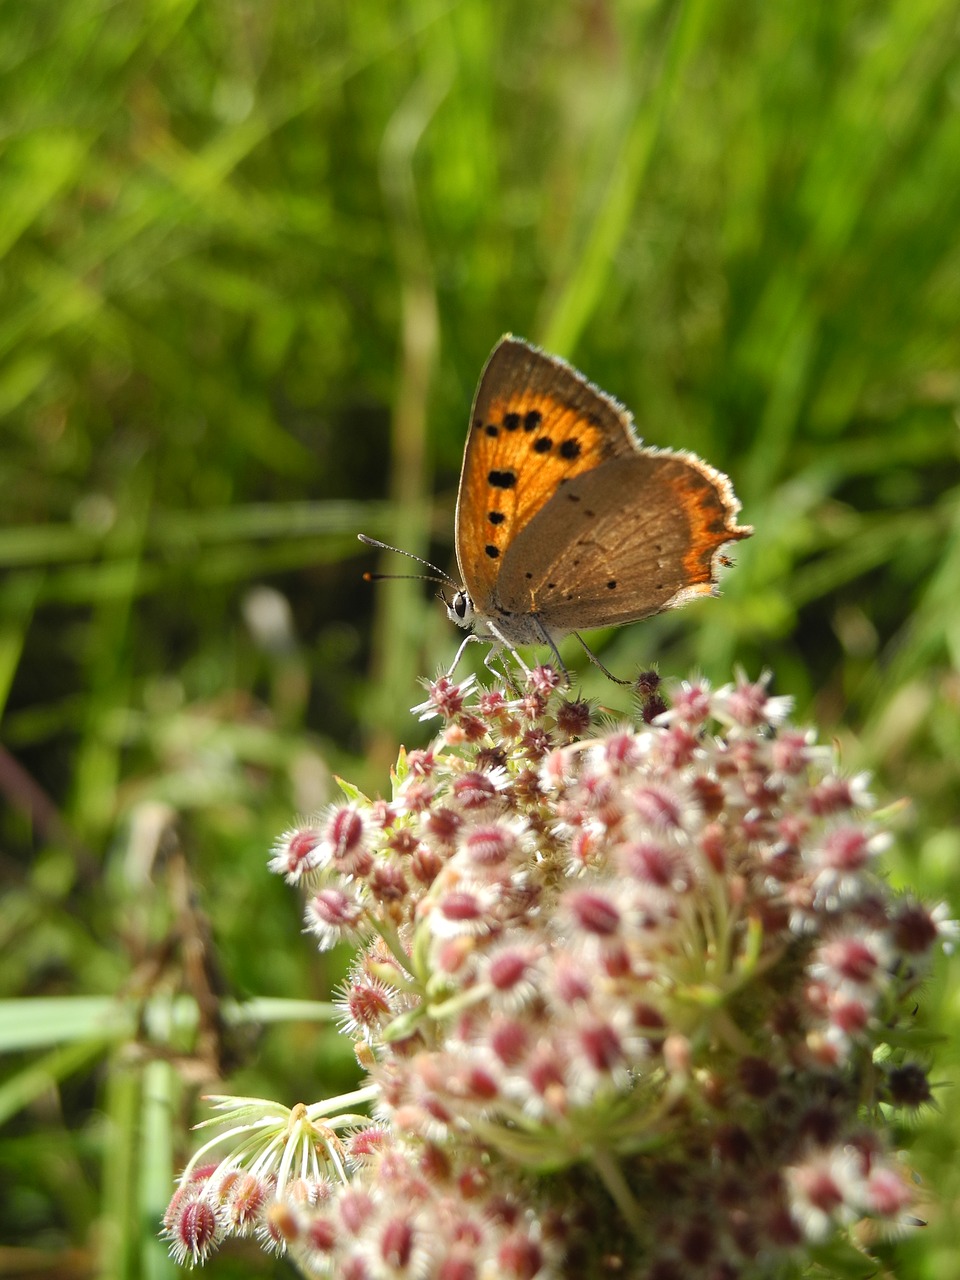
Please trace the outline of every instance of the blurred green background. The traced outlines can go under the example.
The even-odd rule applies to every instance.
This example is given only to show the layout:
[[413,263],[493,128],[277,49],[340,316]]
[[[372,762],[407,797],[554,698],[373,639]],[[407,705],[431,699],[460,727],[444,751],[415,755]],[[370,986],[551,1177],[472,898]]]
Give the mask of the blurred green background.
[[[426,736],[408,710],[460,639],[422,583],[363,584],[362,530],[452,566],[452,515],[469,403],[482,363],[501,332],[514,331],[566,356],[630,407],[649,442],[693,449],[730,474],[757,536],[739,548],[721,598],[592,639],[619,674],[656,663],[664,676],[774,670],[774,687],[841,749],[844,768],[872,770],[883,803],[904,798],[890,876],[960,911],[960,418],[960,6],[947,0],[847,0],[786,6],[751,0],[409,0],[119,0],[37,0],[0,6],[0,512],[0,796],[4,893],[0,910],[3,1074],[0,1078],[0,1275],[158,1277],[175,1273],[154,1235],[175,1173],[198,1140],[184,1132],[210,1088],[307,1102],[350,1086],[357,1069],[318,1005],[343,976],[344,957],[319,957],[301,933],[297,897],[264,869],[273,839],[332,795],[334,773],[381,792],[398,745]],[[942,1034],[931,1046],[938,1105],[898,1134],[919,1173],[927,1225],[889,1253],[889,1275],[945,1278],[960,1268],[957,960],[950,959],[924,996],[917,1022]],[[210,1276],[289,1274],[251,1244],[215,1258]],[[630,702],[565,647],[579,687],[614,710]]]

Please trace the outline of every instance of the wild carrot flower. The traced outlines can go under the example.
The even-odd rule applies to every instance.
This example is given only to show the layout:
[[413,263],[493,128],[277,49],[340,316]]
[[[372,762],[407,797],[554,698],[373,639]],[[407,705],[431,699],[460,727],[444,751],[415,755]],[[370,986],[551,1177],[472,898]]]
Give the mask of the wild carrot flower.
[[[914,1193],[885,1137],[885,1110],[917,1108],[931,1099],[924,1065],[906,1052],[913,1001],[939,941],[953,933],[940,911],[894,895],[876,872],[877,855],[889,841],[861,777],[845,777],[812,731],[790,725],[788,700],[769,695],[766,679],[712,690],[703,680],[681,685],[669,701],[655,676],[643,682],[639,722],[597,732],[591,705],[567,697],[549,668],[537,668],[519,693],[438,679],[416,713],[441,722],[429,749],[400,753],[389,797],[370,802],[349,787],[344,801],[283,835],[269,865],[304,891],[306,925],[323,949],[348,938],[358,953],[339,998],[341,1031],[352,1038],[368,1076],[355,1096],[289,1109],[257,1099],[220,1100],[228,1125],[197,1153],[168,1209],[165,1232],[179,1261],[199,1263],[228,1235],[253,1233],[269,1248],[285,1251],[306,1277],[388,1278],[559,1277],[613,1273],[642,1280],[776,1276],[827,1248],[852,1250],[850,1227],[868,1217],[891,1230],[906,1219]],[[217,1145],[229,1148],[219,1163],[208,1163]]]

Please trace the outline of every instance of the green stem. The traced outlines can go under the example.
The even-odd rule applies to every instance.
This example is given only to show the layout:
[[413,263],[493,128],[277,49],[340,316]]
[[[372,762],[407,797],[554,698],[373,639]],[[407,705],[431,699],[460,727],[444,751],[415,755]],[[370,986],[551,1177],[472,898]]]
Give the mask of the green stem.
[[636,1239],[641,1240],[639,1225],[640,1219],[640,1209],[623,1174],[619,1163],[607,1150],[599,1150],[593,1154],[592,1163],[608,1192],[620,1211],[627,1226]]

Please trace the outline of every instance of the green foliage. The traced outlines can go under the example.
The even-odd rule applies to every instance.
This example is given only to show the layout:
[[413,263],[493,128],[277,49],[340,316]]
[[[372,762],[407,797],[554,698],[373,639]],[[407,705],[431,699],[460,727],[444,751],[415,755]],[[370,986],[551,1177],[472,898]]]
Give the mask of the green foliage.
[[[163,1028],[144,1019],[126,1046],[91,1020],[48,1048],[7,1058],[4,1237],[57,1258],[101,1241],[103,1275],[167,1274],[151,1236],[184,1145],[194,1082],[227,1071],[229,1088],[294,1101],[348,1088],[352,1066],[336,1057],[336,1036],[303,1021],[278,1022],[255,1044],[214,1018],[219,994],[325,1000],[343,968],[303,941],[295,897],[264,870],[266,850],[295,813],[322,806],[338,773],[379,794],[398,743],[424,737],[408,710],[458,639],[419,584],[364,585],[360,530],[450,565],[453,500],[469,400],[485,355],[506,329],[560,351],[631,408],[650,442],[693,449],[730,474],[756,536],[741,547],[721,598],[595,639],[607,665],[622,673],[656,662],[665,676],[774,668],[777,688],[841,742],[847,766],[875,769],[879,794],[913,799],[891,874],[958,910],[956,796],[960,790],[960,435],[960,128],[956,6],[949,0],[851,0],[806,6],[698,0],[544,5],[476,0],[348,3],[41,0],[0,8],[0,414],[0,708],[0,828],[10,885],[0,908],[4,997],[191,996],[207,1019]],[[948,1275],[956,1246],[957,1147],[960,1118],[944,1090],[942,1115],[918,1120],[915,1159],[936,1198],[928,1230],[898,1246],[890,1271],[904,1278]],[[942,985],[921,1012],[951,1038],[938,1056],[945,1082],[960,1071],[956,1016]],[[586,691],[615,708],[621,695],[591,669],[577,673]]]

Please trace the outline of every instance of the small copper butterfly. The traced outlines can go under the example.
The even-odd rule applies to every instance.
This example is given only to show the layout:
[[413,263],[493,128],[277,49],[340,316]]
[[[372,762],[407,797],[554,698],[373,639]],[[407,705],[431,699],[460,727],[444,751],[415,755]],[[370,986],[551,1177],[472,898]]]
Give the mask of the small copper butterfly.
[[509,334],[496,345],[483,370],[475,396],[464,454],[456,510],[456,554],[463,587],[442,576],[456,589],[447,611],[454,623],[473,630],[458,651],[451,673],[470,639],[493,641],[487,663],[499,649],[529,644],[547,644],[559,661],[555,642],[564,634],[636,621],[704,595],[715,595],[724,544],[751,536],[752,528],[735,523],[740,506],[728,478],[689,452],[641,446],[628,411],[563,360]]

